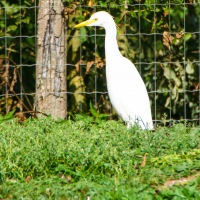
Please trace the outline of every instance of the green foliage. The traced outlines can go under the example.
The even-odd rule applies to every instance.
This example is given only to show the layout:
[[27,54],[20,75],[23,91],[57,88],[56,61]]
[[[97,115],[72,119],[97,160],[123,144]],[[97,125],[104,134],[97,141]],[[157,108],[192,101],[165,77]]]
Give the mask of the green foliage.
[[4,122],[8,121],[14,118],[14,116],[15,110],[13,110],[11,111],[4,116],[2,115],[0,115],[0,124]]
[[35,56],[36,32],[36,20],[35,22],[36,9],[33,4],[38,1],[25,0],[27,1],[21,1],[21,6],[18,2],[14,2],[10,0],[2,0],[0,3],[0,38],[1,36],[0,45],[0,65],[1,69],[0,73],[0,93],[7,95],[0,99],[1,104],[0,109],[0,113],[4,114],[14,109],[18,110],[23,107],[24,110],[32,110],[33,97],[24,95],[24,98],[22,102],[16,94],[19,93],[30,93],[35,92],[35,68],[28,65],[35,65],[35,61],[36,55]]
[[[198,199],[200,182],[199,176],[200,156],[200,128],[192,126],[186,127],[182,124],[175,125],[170,128],[159,128],[154,132],[141,130],[137,127],[127,130],[123,124],[112,120],[93,124],[83,117],[75,120],[55,121],[48,117],[39,120],[33,119],[29,119],[22,124],[12,121],[8,121],[4,126],[0,126],[0,160],[0,198],[5,199],[9,198],[14,199],[26,198],[27,199],[72,199],[76,198],[80,199],[84,199],[88,196],[95,199],[174,199],[182,197],[186,199]],[[180,180],[183,178],[188,180],[182,185],[177,184],[170,187],[163,183],[170,181]]]
[[[76,15],[69,15],[70,28],[68,30],[68,35],[76,35],[75,41],[78,33],[80,39],[78,43],[76,41],[76,47],[73,52],[78,56],[72,58],[70,54],[68,60],[72,63],[76,63],[82,60],[81,69],[86,87],[86,91],[91,91],[97,80],[98,90],[103,92],[107,90],[104,77],[105,73],[103,68],[95,70],[96,63],[91,67],[89,73],[85,74],[88,62],[95,61],[96,56],[105,59],[104,50],[104,38],[103,40],[104,31],[98,28],[94,30],[92,27],[73,31],[74,25],[89,18],[92,11],[106,10],[112,14],[118,27],[118,41],[121,52],[127,57],[135,63],[143,78],[150,93],[150,98],[152,102],[152,110],[156,110],[156,116],[153,111],[153,118],[161,119],[163,113],[167,113],[168,117],[178,119],[188,118],[197,119],[199,114],[198,99],[198,93],[186,91],[195,91],[199,81],[198,74],[198,66],[199,54],[193,52],[198,52],[198,34],[199,20],[198,16],[199,10],[198,4],[192,2],[191,6],[185,6],[181,0],[170,1],[170,5],[163,0],[157,1],[144,1],[138,4],[138,1],[127,1],[126,5],[123,0],[119,0],[114,2],[108,1],[95,1],[94,7],[90,7],[85,3],[80,4],[86,6],[76,10]],[[107,95],[102,95],[106,101],[100,103],[102,112],[109,113],[110,111],[108,106]],[[101,99],[101,95],[97,94],[97,99]],[[183,115],[186,108],[187,116]],[[157,93],[151,92],[155,90],[155,83]],[[86,97],[88,103],[91,99]],[[71,37],[68,39],[73,40],[74,38]],[[122,36],[125,32],[127,35]],[[79,56],[81,50],[81,58]]]
[[111,115],[101,113],[93,107],[92,103],[91,101],[89,107],[90,105],[90,112],[94,118],[95,122],[99,123],[103,120],[102,119],[109,117]]

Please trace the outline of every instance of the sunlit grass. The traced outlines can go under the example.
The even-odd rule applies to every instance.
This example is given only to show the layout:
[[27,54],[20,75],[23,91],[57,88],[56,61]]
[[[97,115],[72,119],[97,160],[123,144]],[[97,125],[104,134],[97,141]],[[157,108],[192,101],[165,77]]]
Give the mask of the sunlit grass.
[[[12,120],[1,124],[0,131],[0,199],[18,199],[22,198],[31,199],[86,199],[87,195],[92,199],[160,199],[164,198],[171,199],[175,198],[196,199],[200,198],[200,180],[199,176],[200,168],[200,128],[190,125],[186,127],[182,124],[178,124],[169,128],[165,127],[159,127],[155,132],[140,130],[137,126],[128,131],[121,122],[100,120],[95,124],[90,117],[84,116],[77,116],[75,121],[70,120],[62,121],[55,121],[51,118],[35,119],[30,119],[22,124],[16,122],[16,120]],[[163,187],[167,181],[174,180],[178,180],[184,177],[189,179],[182,185],[176,185]]]

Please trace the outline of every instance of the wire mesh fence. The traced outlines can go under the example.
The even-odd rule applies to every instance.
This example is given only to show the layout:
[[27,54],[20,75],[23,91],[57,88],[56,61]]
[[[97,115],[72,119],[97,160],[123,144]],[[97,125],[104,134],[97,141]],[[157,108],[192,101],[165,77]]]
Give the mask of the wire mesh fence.
[[37,27],[37,2],[28,3],[26,4],[20,0],[17,4],[7,1],[2,1],[0,4],[0,13],[1,11],[0,22],[1,26],[0,30],[0,44],[1,48],[0,53],[0,78],[1,84],[0,88],[1,92],[0,97],[1,106],[0,110],[2,114],[4,114],[16,108],[19,110],[33,110],[34,93],[35,89],[34,83],[35,79],[34,75],[35,67],[35,53],[36,49]]
[[[153,1],[121,1],[107,3],[103,1],[74,2],[68,1],[64,1],[67,11],[64,16],[66,21],[65,31],[66,43],[66,52],[67,86],[66,90],[68,115],[79,112],[89,112],[89,102],[92,102],[100,112],[106,113],[115,114],[110,103],[107,91],[105,73],[106,63],[104,49],[104,30],[97,28],[83,28],[79,30],[74,29],[74,25],[90,17],[93,12],[103,10],[107,11],[113,16],[118,27],[118,34],[117,36],[119,47],[123,55],[130,59],[133,62],[140,73],[146,85],[150,97],[152,110],[153,119],[156,124],[164,118],[170,121],[174,120],[189,120],[200,123],[200,91],[199,87],[200,71],[200,3],[197,1],[178,1],[173,0],[166,2],[151,0]],[[0,64],[1,82],[0,91],[1,113],[8,112],[15,108],[21,111],[34,111],[35,81],[37,38],[37,25],[38,1],[19,1],[19,5],[8,1],[2,1],[1,3]]]

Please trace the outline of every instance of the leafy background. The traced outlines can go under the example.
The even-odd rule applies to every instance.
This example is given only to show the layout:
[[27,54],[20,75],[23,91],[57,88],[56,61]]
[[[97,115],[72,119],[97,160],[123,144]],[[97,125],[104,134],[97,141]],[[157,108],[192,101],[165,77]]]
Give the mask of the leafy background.
[[[104,30],[97,28],[82,28],[78,30],[74,29],[75,24],[87,19],[91,16],[91,13],[102,10],[108,11],[113,16],[118,27],[118,41],[121,52],[133,62],[139,71],[145,83],[150,96],[152,108],[153,119],[157,120],[161,120],[164,116],[168,119],[199,119],[199,84],[200,32],[200,21],[199,17],[200,13],[200,6],[198,1],[182,0],[171,0],[169,4],[161,0],[156,1],[152,0],[130,1],[121,0],[113,1],[68,1],[64,1],[65,8],[64,15],[66,22],[67,60],[66,64],[67,68],[68,115],[72,115],[79,112],[89,112],[91,101],[101,113],[111,114],[114,119],[115,114],[111,107],[107,93],[105,75]],[[11,0],[0,2],[0,74],[0,89],[3,95],[0,96],[0,111],[2,114],[14,109],[28,111],[33,110],[33,106],[35,87],[35,72],[36,32],[37,24],[36,22],[38,1],[27,0],[21,1],[21,5],[13,3]]]

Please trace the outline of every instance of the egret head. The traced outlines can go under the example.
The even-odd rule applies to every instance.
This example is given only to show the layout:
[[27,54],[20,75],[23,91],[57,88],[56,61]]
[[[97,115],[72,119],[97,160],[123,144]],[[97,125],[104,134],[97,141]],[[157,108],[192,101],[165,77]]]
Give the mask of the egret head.
[[91,16],[89,20],[83,22],[75,26],[75,28],[77,28],[85,26],[99,26],[105,28],[110,25],[114,23],[115,24],[113,19],[111,15],[104,11],[100,11],[96,13],[95,13]]

